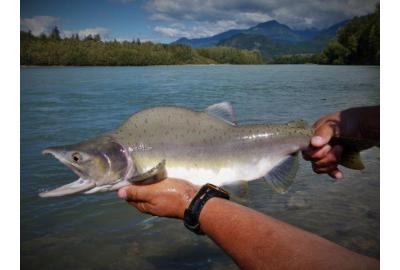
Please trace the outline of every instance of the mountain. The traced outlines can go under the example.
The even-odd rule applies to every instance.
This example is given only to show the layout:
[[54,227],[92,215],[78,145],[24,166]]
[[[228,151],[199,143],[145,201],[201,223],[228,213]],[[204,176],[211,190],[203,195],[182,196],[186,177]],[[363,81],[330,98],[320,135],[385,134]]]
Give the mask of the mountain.
[[275,20],[271,20],[263,23],[261,23],[242,32],[242,33],[246,34],[257,35],[261,35],[269,38],[274,41],[282,43],[295,43],[300,42],[305,40],[305,37],[290,28],[286,25],[280,23]]
[[335,36],[338,29],[346,24],[347,21],[340,22],[325,29],[319,30],[315,28],[300,30],[294,30],[289,27],[274,20],[261,23],[249,28],[242,30],[235,29],[220,33],[211,37],[192,39],[182,38],[172,43],[189,45],[196,48],[201,47],[224,46],[252,50],[259,50],[265,58],[289,54],[312,53],[320,52],[329,42]]
[[275,41],[270,38],[263,35],[255,34],[241,33],[221,41],[217,44],[218,46],[231,47],[250,50],[259,50],[264,58],[272,58],[272,57],[284,54],[292,54],[299,53],[303,50],[298,50],[296,45],[294,44],[280,43]]
[[233,29],[210,37],[189,39],[184,37],[177,40],[171,43],[172,44],[180,44],[189,45],[195,48],[206,47],[210,47],[214,46],[219,42],[222,40],[229,38],[243,31],[244,30]]
[[298,30],[294,31],[299,35],[303,36],[306,39],[310,39],[316,36],[320,33],[320,32],[321,31],[316,28],[308,28],[310,29]]

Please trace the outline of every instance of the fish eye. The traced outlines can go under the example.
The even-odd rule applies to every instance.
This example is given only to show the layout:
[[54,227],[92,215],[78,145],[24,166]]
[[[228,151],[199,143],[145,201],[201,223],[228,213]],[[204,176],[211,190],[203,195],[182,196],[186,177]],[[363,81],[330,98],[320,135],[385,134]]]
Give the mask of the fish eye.
[[77,162],[81,161],[82,157],[81,156],[78,152],[76,152],[72,154],[72,159],[76,162]]

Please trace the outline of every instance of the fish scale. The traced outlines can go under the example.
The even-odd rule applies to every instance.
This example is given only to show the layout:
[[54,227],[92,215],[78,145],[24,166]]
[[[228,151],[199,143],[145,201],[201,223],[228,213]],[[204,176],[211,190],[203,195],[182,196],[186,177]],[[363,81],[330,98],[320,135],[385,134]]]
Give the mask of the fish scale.
[[[59,196],[76,193],[92,194],[96,192],[114,190],[133,183],[148,180],[153,177],[170,177],[184,179],[198,186],[208,182],[220,186],[258,179],[264,177],[274,190],[281,193],[286,192],[293,180],[297,169],[297,152],[308,147],[313,131],[302,119],[279,125],[239,125],[235,124],[234,113],[230,103],[224,102],[209,106],[203,113],[180,107],[155,107],[135,113],[118,128],[101,136],[72,145],[47,148],[42,152],[52,154],[75,172],[79,176],[78,180],[62,187],[39,194],[42,197]],[[353,164],[343,164],[359,170],[362,166],[357,150],[350,153],[353,157],[345,159]],[[340,142],[340,137],[334,139]]]

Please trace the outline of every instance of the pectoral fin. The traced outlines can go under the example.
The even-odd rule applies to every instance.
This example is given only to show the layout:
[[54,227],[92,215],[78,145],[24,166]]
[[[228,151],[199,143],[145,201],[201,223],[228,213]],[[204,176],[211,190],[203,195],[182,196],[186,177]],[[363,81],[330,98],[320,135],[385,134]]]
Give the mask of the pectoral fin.
[[162,160],[161,162],[154,167],[148,171],[141,174],[135,176],[126,180],[132,184],[137,183],[146,183],[153,182],[165,179],[167,177],[167,173],[165,167],[165,160]]
[[281,194],[286,193],[291,184],[292,184],[297,172],[299,165],[298,157],[298,153],[296,153],[287,157],[271,170],[264,178],[268,184],[272,187],[273,190]]

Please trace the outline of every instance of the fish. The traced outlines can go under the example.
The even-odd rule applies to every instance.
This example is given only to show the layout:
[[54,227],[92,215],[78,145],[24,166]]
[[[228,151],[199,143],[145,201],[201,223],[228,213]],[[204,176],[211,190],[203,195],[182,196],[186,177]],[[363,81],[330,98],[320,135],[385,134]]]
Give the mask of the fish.
[[[39,193],[39,197],[53,197],[74,194],[89,194],[117,190],[128,185],[162,180],[168,177],[184,179],[196,185],[211,183],[218,186],[246,187],[246,182],[262,178],[278,193],[285,193],[293,182],[299,165],[298,153],[308,147],[314,131],[304,120],[295,120],[285,124],[255,124],[237,125],[233,106],[227,101],[208,106],[204,111],[195,111],[188,108],[174,106],[152,107],[135,113],[119,127],[102,135],[71,145],[50,147],[43,150],[42,154],[50,154],[72,170],[79,178],[75,181],[57,188]],[[348,139],[334,137],[332,142],[340,143],[347,142],[348,148],[343,154],[342,165],[352,169],[360,170],[364,168],[358,152],[371,147],[372,143],[361,144]]]

